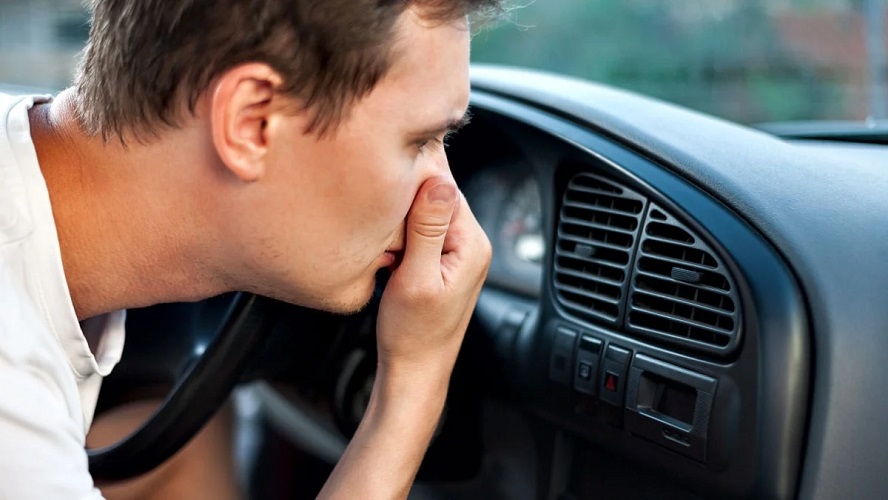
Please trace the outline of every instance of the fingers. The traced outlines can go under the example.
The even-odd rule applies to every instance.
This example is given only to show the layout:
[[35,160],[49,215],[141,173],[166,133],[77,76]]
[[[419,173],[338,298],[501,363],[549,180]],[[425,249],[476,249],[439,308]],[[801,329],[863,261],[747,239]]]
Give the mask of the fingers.
[[460,191],[459,196],[460,200],[457,204],[453,214],[450,226],[443,245],[443,253],[447,253],[458,250],[462,246],[467,237],[470,237],[471,230],[477,222],[463,194]]
[[470,207],[461,193],[461,200],[457,207],[459,213],[455,213],[443,245],[442,270],[446,282],[458,280],[462,276],[477,276],[479,282],[483,281],[492,256],[492,247],[484,231],[473,214]]
[[456,206],[460,201],[457,188],[451,177],[437,176],[427,180],[419,190],[407,219],[405,239],[405,250],[403,259],[398,271],[417,279],[431,276],[434,272],[438,280],[441,280],[440,267],[441,256]]

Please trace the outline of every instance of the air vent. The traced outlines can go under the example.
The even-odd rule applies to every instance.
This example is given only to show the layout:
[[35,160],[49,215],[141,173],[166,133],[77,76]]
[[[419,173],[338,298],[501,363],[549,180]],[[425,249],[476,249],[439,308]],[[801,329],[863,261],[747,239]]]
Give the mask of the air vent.
[[621,319],[625,293],[631,269],[632,255],[646,202],[643,196],[610,180],[590,174],[579,174],[570,181],[564,197],[559,222],[554,265],[554,286],[558,300],[570,312],[585,319],[616,325]]
[[725,354],[735,347],[739,339],[740,321],[739,301],[734,280],[717,254],[697,234],[660,207],[652,203],[640,239],[630,291],[626,324],[627,330],[652,339],[711,353]]

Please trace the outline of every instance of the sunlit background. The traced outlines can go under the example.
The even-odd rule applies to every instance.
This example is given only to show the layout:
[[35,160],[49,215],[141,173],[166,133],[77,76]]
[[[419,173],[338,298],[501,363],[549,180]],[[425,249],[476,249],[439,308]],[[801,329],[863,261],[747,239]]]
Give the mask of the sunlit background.
[[63,88],[69,84],[78,53],[85,42],[88,32],[88,19],[82,0],[0,0],[0,83],[25,85],[56,90]]
[[[474,36],[473,61],[532,67],[572,75],[628,89],[744,123],[799,120],[847,120],[884,119],[888,115],[887,0],[535,0],[510,0],[514,7],[505,21]],[[69,84],[76,58],[89,30],[81,0],[0,0],[0,82],[58,90]]]

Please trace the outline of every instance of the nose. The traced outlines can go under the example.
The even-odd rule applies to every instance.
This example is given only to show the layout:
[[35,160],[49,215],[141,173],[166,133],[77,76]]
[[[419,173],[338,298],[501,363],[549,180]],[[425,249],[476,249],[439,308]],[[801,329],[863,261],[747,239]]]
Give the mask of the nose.
[[451,170],[449,164],[449,160],[446,154],[444,146],[436,148],[435,153],[426,156],[427,159],[424,179],[439,175],[444,175],[452,177]]

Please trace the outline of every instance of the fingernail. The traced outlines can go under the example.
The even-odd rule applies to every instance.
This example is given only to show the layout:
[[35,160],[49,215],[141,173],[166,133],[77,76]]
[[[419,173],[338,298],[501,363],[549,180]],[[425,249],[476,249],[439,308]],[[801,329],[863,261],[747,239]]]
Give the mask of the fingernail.
[[439,203],[454,203],[456,196],[456,188],[453,184],[443,183],[432,188],[427,195],[429,201]]

